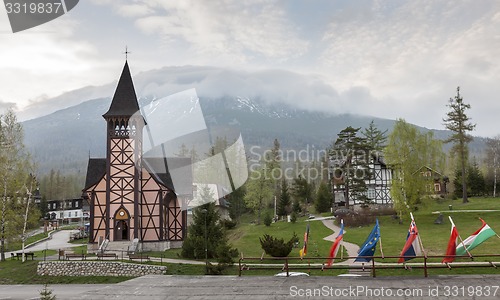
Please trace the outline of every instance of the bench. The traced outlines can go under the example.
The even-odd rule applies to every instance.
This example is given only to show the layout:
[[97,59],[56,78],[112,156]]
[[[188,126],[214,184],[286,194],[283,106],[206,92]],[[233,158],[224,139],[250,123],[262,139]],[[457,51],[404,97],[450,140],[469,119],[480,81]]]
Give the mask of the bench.
[[86,257],[86,255],[84,254],[72,253],[69,253],[65,254],[66,261],[67,260],[69,260],[71,258],[81,258],[83,261]]
[[149,255],[141,254],[129,254],[128,257],[129,255],[129,260],[145,260],[149,261],[150,260]]
[[[17,258],[18,261],[21,257],[22,259],[22,254],[21,252],[19,253],[11,253],[11,259]],[[32,252],[25,252],[24,254],[26,258],[29,256],[30,256],[33,261],[34,259],[35,254]]]
[[108,257],[111,257],[115,259],[118,259],[118,255],[115,253],[97,253],[97,258],[98,260],[101,259]]

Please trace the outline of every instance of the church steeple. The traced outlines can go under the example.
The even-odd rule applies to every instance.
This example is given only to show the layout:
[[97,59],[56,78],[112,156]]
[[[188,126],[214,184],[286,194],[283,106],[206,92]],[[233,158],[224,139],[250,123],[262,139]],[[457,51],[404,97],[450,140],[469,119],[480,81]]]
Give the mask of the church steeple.
[[109,110],[102,116],[107,119],[111,117],[130,117],[139,111],[139,107],[134,87],[129,69],[128,62],[126,61],[121,75],[114,95]]

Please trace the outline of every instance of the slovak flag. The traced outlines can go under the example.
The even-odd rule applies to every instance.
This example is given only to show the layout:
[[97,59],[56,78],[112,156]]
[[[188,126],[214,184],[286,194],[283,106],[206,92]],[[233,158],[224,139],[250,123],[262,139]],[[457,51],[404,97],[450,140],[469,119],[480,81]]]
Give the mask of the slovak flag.
[[407,237],[406,242],[402,250],[399,258],[398,263],[401,263],[414,258],[421,255],[420,238],[418,234],[418,230],[415,222],[412,217],[412,219]]
[[442,261],[442,263],[449,263],[454,261],[456,253],[457,244],[458,236],[458,232],[454,223],[452,222],[451,232],[450,237],[447,248],[445,257]]
[[343,219],[341,219],[341,227],[339,233],[331,247],[329,255],[329,258],[327,262],[327,267],[330,267],[334,261],[335,258],[340,247],[340,244],[343,239],[344,230],[344,226]]

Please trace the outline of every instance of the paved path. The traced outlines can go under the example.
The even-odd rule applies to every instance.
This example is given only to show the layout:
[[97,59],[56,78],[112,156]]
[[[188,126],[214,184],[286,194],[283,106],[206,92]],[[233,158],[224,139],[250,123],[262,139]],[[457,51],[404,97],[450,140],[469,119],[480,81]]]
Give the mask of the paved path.
[[[72,244],[68,242],[70,239],[70,235],[77,231],[67,230],[61,230],[52,234],[50,239],[36,244],[30,247],[25,248],[25,252],[39,251],[47,249],[57,250],[60,249],[66,249],[79,246],[81,245],[77,244]],[[6,252],[5,257],[8,258],[11,256],[11,253],[17,253],[22,251],[18,250],[19,251]]]
[[[333,242],[337,236],[339,231],[340,231],[340,227],[334,224],[334,220],[332,219],[323,219],[322,222],[325,226],[335,232],[332,233],[332,234],[324,238],[324,240],[331,241]],[[345,247],[349,257],[356,257],[360,248],[357,244],[350,243],[343,240],[341,244]],[[350,259],[344,262],[350,264],[354,263],[354,259]],[[344,227],[344,234],[347,233],[347,232]]]

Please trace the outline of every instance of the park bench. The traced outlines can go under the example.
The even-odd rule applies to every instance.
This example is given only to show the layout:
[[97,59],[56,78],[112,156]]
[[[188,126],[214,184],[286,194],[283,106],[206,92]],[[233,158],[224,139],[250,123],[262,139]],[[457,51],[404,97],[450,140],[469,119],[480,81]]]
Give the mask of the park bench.
[[[18,253],[11,253],[11,259],[17,258],[18,261],[21,257],[22,259],[22,253],[20,252]],[[35,254],[32,252],[26,252],[24,253],[25,257],[26,257],[30,256],[33,261],[34,259]]]
[[86,257],[86,255],[81,253],[66,253],[65,256],[66,260],[70,260],[70,258],[81,258],[83,261]]
[[97,253],[97,259],[100,260],[98,259],[103,259],[107,257],[112,257],[110,258],[118,259],[118,255],[115,253]]
[[129,260],[145,260],[149,261],[150,260],[149,255],[145,254],[129,254],[128,257],[129,255]]

